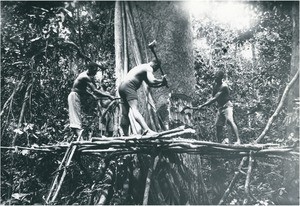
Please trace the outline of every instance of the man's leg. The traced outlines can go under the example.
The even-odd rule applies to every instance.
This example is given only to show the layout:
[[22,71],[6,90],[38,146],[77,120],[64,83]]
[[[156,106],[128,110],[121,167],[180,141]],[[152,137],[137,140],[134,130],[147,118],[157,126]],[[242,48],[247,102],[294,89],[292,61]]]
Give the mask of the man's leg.
[[223,126],[220,126],[216,125],[216,134],[218,143],[221,143],[223,140]]
[[223,136],[223,128],[225,121],[224,115],[222,115],[222,111],[218,111],[216,115],[216,123],[215,121],[216,128],[216,135],[218,143],[222,143],[224,137]]
[[232,107],[228,107],[226,110],[226,118],[228,122],[228,123],[230,126],[232,131],[236,138],[236,144],[240,144],[241,142],[239,136],[238,130],[233,118],[233,109]]
[[79,95],[75,92],[71,92],[68,97],[69,118],[70,122],[70,127],[75,135],[76,135],[79,140],[81,138],[83,130],[81,126],[81,105]]
[[130,123],[128,115],[129,111],[129,106],[127,102],[124,102],[127,100],[123,100],[123,103],[121,105],[122,114],[121,119],[121,125],[120,125],[122,129],[125,136],[128,136],[129,134],[129,127]]
[[128,103],[132,111],[132,113],[135,119],[141,126],[143,130],[143,131],[147,131],[147,133],[157,133],[155,132],[149,128],[149,127],[141,114],[138,109],[138,101],[135,99],[131,100],[129,100]]
[[82,137],[83,129],[79,128],[72,128],[73,132],[77,137],[78,140],[83,139]]

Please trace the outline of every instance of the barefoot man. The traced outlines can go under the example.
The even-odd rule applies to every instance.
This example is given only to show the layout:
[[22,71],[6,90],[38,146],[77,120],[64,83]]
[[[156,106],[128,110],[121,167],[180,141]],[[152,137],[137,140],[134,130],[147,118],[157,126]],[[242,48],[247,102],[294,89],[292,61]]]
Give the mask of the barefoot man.
[[166,80],[164,75],[162,79],[155,79],[153,72],[158,70],[161,64],[159,60],[155,59],[148,63],[139,65],[131,69],[126,75],[121,83],[119,87],[119,93],[122,100],[122,108],[121,127],[124,133],[124,135],[129,136],[128,132],[130,123],[129,118],[129,109],[130,109],[135,119],[141,126],[144,134],[148,134],[157,133],[150,129],[145,120],[141,114],[138,109],[138,100],[137,91],[140,87],[144,80],[150,87],[161,87],[166,85]]
[[[215,84],[213,88],[213,94],[211,99],[210,99],[205,103],[197,107],[196,109],[201,109],[206,106],[208,106],[214,103],[215,102],[217,102],[218,108],[217,116],[216,121],[216,134],[218,142],[222,142],[224,137],[223,136],[223,128],[227,122],[229,124],[236,138],[236,140],[235,144],[240,144],[241,142],[239,136],[238,130],[233,118],[233,105],[231,101],[230,100],[230,94],[228,86],[223,80],[224,76],[224,72],[223,71],[219,71],[215,73]],[[233,141],[231,135],[228,141],[231,145]]]
[[85,94],[90,93],[87,90],[88,86],[91,89],[92,93],[91,95],[96,98],[101,97],[108,97],[109,99],[113,99],[115,98],[108,93],[109,92],[104,92],[97,89],[94,80],[94,78],[97,72],[97,67],[98,69],[99,65],[95,63],[90,63],[86,65],[87,69],[87,70],[79,74],[77,78],[75,80],[71,91],[68,97],[69,115],[70,123],[70,127],[77,136],[78,138],[81,137],[82,131],[83,131],[82,127],[81,114],[81,106],[80,97]]

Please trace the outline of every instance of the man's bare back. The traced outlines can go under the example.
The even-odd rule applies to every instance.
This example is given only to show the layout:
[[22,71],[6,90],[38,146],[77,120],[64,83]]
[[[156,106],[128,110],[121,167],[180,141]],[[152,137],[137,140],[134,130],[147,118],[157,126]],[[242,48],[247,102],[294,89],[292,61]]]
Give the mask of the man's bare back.
[[130,83],[133,84],[136,90],[140,87],[143,81],[146,81],[148,84],[147,77],[147,72],[153,72],[153,68],[148,64],[142,64],[133,68],[128,72],[123,81],[126,85],[126,83]]
[[92,79],[93,78],[87,75],[87,71],[85,71],[78,75],[78,76],[75,80],[73,84],[72,90],[80,94],[88,92],[87,91],[87,87],[89,83],[93,83]]

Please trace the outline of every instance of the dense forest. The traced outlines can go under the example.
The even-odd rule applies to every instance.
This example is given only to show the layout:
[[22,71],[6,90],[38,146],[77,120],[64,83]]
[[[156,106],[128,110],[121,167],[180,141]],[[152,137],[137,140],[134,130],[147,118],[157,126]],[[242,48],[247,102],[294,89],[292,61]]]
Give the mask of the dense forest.
[[[79,73],[85,70],[85,64],[91,60],[105,65],[106,69],[98,73],[99,87],[104,78],[108,83],[107,90],[113,95],[117,95],[116,82],[118,78],[116,71],[116,51],[120,45],[116,44],[116,3],[112,1],[1,1],[1,177],[1,204],[44,204],[53,176],[61,161],[63,153],[45,152],[23,149],[41,145],[54,145],[65,141],[72,135],[69,125],[67,98],[74,80]],[[192,44],[192,70],[194,81],[192,96],[187,97],[193,106],[202,104],[211,96],[213,84],[213,75],[218,67],[226,72],[226,81],[230,88],[234,105],[234,115],[243,144],[257,142],[275,144],[285,147],[293,147],[297,151],[295,155],[284,155],[271,158],[257,157],[253,164],[250,186],[250,196],[245,190],[246,172],[242,172],[239,178],[222,204],[278,205],[285,204],[299,205],[299,13],[299,4],[296,0],[292,2],[264,1],[236,2],[240,7],[224,2],[200,3],[188,6],[186,1],[177,4],[190,11],[191,28],[184,28],[190,31]],[[147,172],[152,162],[148,154],[132,154],[119,156],[93,155],[76,155],[74,163],[70,165],[56,204],[143,204],[143,197]],[[246,171],[247,167],[239,167],[242,158],[212,157],[208,154],[201,157],[170,153],[159,160],[153,175],[155,180],[151,185],[148,204],[218,204],[237,169]],[[196,130],[193,139],[215,142],[215,115],[216,105],[203,110],[193,112],[188,126]],[[82,104],[84,115],[83,124],[85,140],[102,135],[98,125],[100,120],[97,101],[91,97],[87,97]],[[170,2],[143,2],[130,2],[131,7],[147,15],[153,6],[156,10],[164,6],[168,9],[156,12],[174,19],[177,7]],[[156,36],[159,43],[166,39],[179,49],[184,48],[185,39],[179,42],[174,40],[184,34],[164,30],[170,27],[164,25],[166,19],[153,19],[162,23],[157,28],[162,32]],[[188,82],[190,77],[166,70],[168,81],[175,92],[180,93],[175,89],[175,76]],[[226,6],[241,11],[230,20],[220,14],[226,11]],[[170,118],[168,124],[171,128],[188,123]],[[180,63],[186,52],[180,53],[169,55]],[[163,48],[159,54],[172,54],[174,47]],[[180,16],[174,24],[184,27],[186,21]],[[226,126],[225,135],[231,135],[230,129]],[[138,19],[148,23],[153,18]],[[243,25],[242,17],[247,17],[247,24]],[[189,70],[183,65],[179,65],[182,70]],[[284,95],[290,85],[289,94]],[[291,85],[292,78],[296,78],[295,82]],[[165,66],[169,66],[170,62],[165,62]]]

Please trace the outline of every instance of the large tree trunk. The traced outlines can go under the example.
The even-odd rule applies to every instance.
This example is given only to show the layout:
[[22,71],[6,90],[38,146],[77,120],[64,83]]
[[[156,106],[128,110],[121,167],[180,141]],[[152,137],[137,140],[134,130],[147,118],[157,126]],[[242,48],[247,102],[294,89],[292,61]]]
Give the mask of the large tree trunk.
[[[115,22],[116,78],[117,87],[127,72],[136,65],[149,62],[154,57],[147,45],[155,39],[158,45],[155,48],[158,58],[162,60],[162,68],[167,76],[169,88],[154,88],[150,90],[145,84],[139,90],[139,109],[150,127],[156,131],[168,129],[170,120],[180,119],[183,124],[190,123],[190,119],[180,114],[183,105],[190,104],[194,91],[196,81],[194,73],[193,64],[192,29],[189,13],[185,11],[182,2],[147,2],[143,1],[139,2],[124,2],[116,1]],[[150,181],[145,185],[144,192],[144,204],[150,203],[160,204],[165,203],[170,204],[174,201],[178,204],[186,204],[187,201],[183,194],[177,195],[169,196],[170,200],[164,199],[167,198],[166,193],[177,191],[177,189],[171,188],[167,191],[161,189],[164,185],[162,179],[168,180],[171,185],[175,185],[168,176],[173,178],[178,177],[170,172],[174,169],[165,169],[164,178],[160,178],[158,181]],[[149,165],[145,165],[146,170],[140,170],[143,175],[139,178],[139,182],[147,181],[141,177],[152,177],[151,173],[145,174]],[[138,154],[138,160],[144,164],[150,161],[154,156],[148,158]],[[165,161],[163,165],[168,167],[170,160],[166,161],[167,157],[162,157],[161,161]],[[175,186],[181,189],[185,188],[188,183],[180,184],[179,183]],[[156,78],[161,78],[161,74],[158,70],[155,74]],[[153,175],[158,175],[155,170],[155,166],[153,166]],[[152,194],[154,190],[157,191],[158,196]],[[173,159],[179,159],[176,155]],[[157,167],[163,167],[160,163]]]
[[[138,63],[136,59],[136,49],[140,50],[141,59],[141,63],[145,63],[149,61],[154,57],[147,45],[155,39],[158,43],[155,49],[158,56],[162,61],[162,68],[167,76],[169,87],[157,88],[151,90],[156,107],[162,116],[161,121],[166,126],[170,118],[170,113],[167,108],[170,108],[169,101],[170,94],[185,94],[182,96],[189,96],[185,99],[191,100],[188,97],[193,95],[194,91],[195,79],[193,67],[192,31],[189,13],[185,11],[182,2],[140,2],[127,2],[126,12],[130,11],[132,18],[133,30],[135,38],[132,38],[132,30],[127,32],[128,47],[135,44],[135,39],[137,42],[137,48],[132,49],[128,48],[129,54],[129,69],[133,67]],[[140,89],[139,93],[140,111],[149,123],[151,119],[149,116],[144,90]],[[117,47],[124,45],[116,42],[116,61],[121,53]],[[120,66],[117,65],[117,83],[123,77],[120,75]],[[116,29],[116,41],[121,33]],[[116,28],[121,28],[120,24],[116,21]],[[155,76],[159,78],[161,74],[157,71]],[[128,24],[128,17],[126,19]]]

